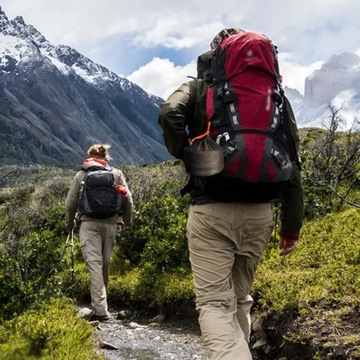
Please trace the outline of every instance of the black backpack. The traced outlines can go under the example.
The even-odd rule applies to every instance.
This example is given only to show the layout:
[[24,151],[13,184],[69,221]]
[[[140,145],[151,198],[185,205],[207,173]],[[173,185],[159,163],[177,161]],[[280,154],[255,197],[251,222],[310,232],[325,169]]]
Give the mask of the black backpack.
[[85,215],[92,218],[103,219],[111,217],[117,214],[121,214],[125,200],[123,196],[116,191],[116,186],[113,172],[111,170],[101,167],[92,167],[87,172],[81,184],[78,202],[78,210],[81,215]]

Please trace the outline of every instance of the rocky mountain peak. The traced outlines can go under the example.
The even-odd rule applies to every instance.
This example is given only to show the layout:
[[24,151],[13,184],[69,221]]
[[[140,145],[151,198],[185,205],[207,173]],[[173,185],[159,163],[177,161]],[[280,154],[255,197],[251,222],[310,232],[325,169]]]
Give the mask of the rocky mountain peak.
[[329,105],[334,98],[341,92],[347,90],[358,92],[360,92],[360,57],[355,54],[345,52],[345,53],[333,56],[318,70],[306,79],[305,84],[305,101],[307,106],[314,106]]
[[353,53],[345,52],[339,55],[333,55],[323,66],[320,70],[323,71],[352,71],[358,69],[360,70],[360,57]]
[[1,6],[0,7],[0,19],[4,17],[5,18],[8,20],[7,16],[6,15]]
[[0,5],[0,32],[4,32],[4,31],[8,30],[9,26],[10,26],[10,22],[4,11],[2,9]]
[[298,123],[300,127],[322,127],[330,120],[331,114],[329,107],[331,106],[340,111],[339,115],[343,120],[340,125],[341,130],[347,130],[352,127],[355,118],[359,118],[360,112],[360,56],[354,53],[345,52],[338,55],[334,55],[317,70],[305,79],[305,90],[303,99],[293,92],[287,92],[292,103],[295,111]]
[[24,26],[25,28],[26,24],[22,16],[16,16],[13,21],[13,23],[18,25],[19,26]]
[[[10,21],[1,9],[0,14],[0,160],[3,164],[28,163],[57,164],[64,166],[80,164],[85,155],[85,151],[94,143],[108,143],[112,145],[112,156],[116,164],[122,163],[139,164],[159,162],[170,157],[164,145],[157,119],[159,105],[162,99],[149,94],[138,86],[112,72],[88,58],[69,46],[51,44],[34,26],[26,24],[21,15]],[[9,142],[13,144],[11,150],[3,145]]]

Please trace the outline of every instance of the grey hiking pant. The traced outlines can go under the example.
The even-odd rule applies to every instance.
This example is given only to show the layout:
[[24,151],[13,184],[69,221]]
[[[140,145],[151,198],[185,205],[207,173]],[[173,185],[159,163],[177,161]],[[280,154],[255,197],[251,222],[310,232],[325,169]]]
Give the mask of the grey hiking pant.
[[253,301],[249,294],[257,266],[271,233],[273,226],[272,204],[214,203],[207,204],[190,206],[190,211],[187,226],[187,233],[191,264],[193,273],[196,292],[196,306],[199,313],[199,322],[203,338],[207,347],[210,360],[252,360],[248,344],[251,328],[250,311]]
[[96,315],[108,315],[107,293],[106,291],[108,283],[111,255],[116,236],[117,228],[117,223],[110,223],[91,221],[82,221],[79,234],[80,242],[82,249],[83,257],[87,266],[90,275],[91,285],[91,290],[90,288],[92,312]]

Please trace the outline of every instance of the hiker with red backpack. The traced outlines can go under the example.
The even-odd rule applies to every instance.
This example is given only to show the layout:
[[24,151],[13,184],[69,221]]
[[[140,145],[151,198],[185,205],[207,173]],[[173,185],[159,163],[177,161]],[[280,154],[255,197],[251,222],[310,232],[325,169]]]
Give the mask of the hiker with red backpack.
[[90,275],[91,287],[90,291],[92,312],[89,316],[90,321],[107,321],[110,315],[108,310],[107,291],[111,254],[116,236],[118,223],[122,223],[126,227],[131,225],[132,217],[132,197],[124,176],[121,170],[109,167],[108,162],[111,158],[109,154],[110,145],[95,144],[89,148],[87,153],[89,157],[83,161],[81,168],[72,179],[65,203],[65,222],[69,230],[73,231],[75,224],[75,218],[77,211],[80,216],[80,221],[79,237],[83,255]]
[[211,360],[248,360],[252,358],[249,346],[251,328],[250,311],[253,301],[250,292],[257,266],[274,227],[273,214],[274,203],[279,201],[281,212],[280,255],[288,255],[296,248],[303,221],[303,195],[298,155],[299,139],[294,114],[281,86],[276,47],[264,35],[235,28],[221,30],[211,43],[211,50],[198,57],[198,77],[183,84],[161,105],[158,119],[167,148],[172,155],[184,161],[186,171],[190,174],[189,182],[181,191],[182,195],[190,194],[191,202],[187,226],[187,237],[196,293],[196,307],[199,313],[199,324]]

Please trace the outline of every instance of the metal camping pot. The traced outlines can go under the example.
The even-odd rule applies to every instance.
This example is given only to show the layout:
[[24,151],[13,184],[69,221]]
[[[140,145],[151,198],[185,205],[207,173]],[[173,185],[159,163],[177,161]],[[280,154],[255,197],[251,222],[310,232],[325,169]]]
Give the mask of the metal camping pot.
[[219,173],[223,170],[224,166],[224,155],[222,147],[213,140],[208,136],[203,137],[203,138],[196,140],[189,146],[184,149],[184,162],[186,171],[191,175],[204,177],[207,176],[211,176]]

